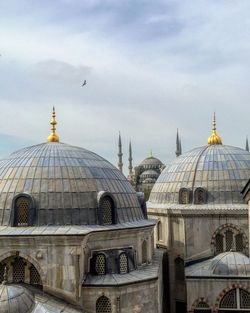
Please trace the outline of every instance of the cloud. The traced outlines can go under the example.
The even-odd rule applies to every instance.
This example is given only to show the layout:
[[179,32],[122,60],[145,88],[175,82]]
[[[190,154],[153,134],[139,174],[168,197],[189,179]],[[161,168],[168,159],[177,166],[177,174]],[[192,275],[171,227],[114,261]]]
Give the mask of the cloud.
[[[116,163],[116,143],[118,130],[122,132],[125,149],[132,138],[135,163],[143,159],[151,148],[156,156],[166,162],[174,158],[176,127],[180,130],[184,150],[205,144],[210,132],[213,111],[217,111],[218,129],[226,144],[244,146],[245,135],[249,132],[249,104],[250,100],[249,83],[250,24],[248,14],[250,7],[249,1],[218,0],[167,0],[151,1],[147,0],[105,1],[80,1],[59,0],[38,2],[9,0],[0,4],[0,35],[1,39],[0,78],[1,89],[0,94],[0,132],[13,136],[19,135],[24,141],[39,142],[45,140],[48,134],[51,106],[56,105],[58,117],[58,130],[63,141],[87,147]],[[87,79],[87,88],[80,88],[83,79]],[[13,140],[13,151],[17,146]],[[11,120],[11,124],[5,120]]]

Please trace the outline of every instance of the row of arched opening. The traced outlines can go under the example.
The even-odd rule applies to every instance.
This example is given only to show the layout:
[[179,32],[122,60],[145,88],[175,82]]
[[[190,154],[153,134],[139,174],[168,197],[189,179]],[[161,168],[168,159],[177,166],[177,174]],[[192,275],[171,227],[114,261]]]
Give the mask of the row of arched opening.
[[[242,230],[240,230],[237,226],[231,225],[221,225],[216,231],[213,235],[212,237],[211,244],[214,256],[215,255],[225,252],[230,251],[234,251],[241,252],[247,254],[248,246],[248,241],[247,237]],[[162,241],[163,239],[163,225],[161,221],[158,221],[157,226],[157,241]]]
[[199,187],[195,189],[193,193],[189,188],[181,188],[179,191],[179,204],[188,204],[192,203],[197,204],[203,204],[207,203],[207,191],[203,188]]
[[[250,294],[247,290],[239,288],[234,288],[226,293],[222,298],[220,301],[219,305],[218,312],[223,313],[228,313],[245,312],[245,313],[249,312],[250,308]],[[193,311],[195,313],[212,313],[212,310],[208,303],[203,300],[199,300],[195,307]]]
[[42,288],[42,283],[40,275],[38,271],[34,265],[21,257],[17,256],[13,256],[6,259],[0,263],[0,281],[1,283],[4,279],[4,273],[7,269],[7,281],[10,283],[25,283],[36,286],[37,287]]

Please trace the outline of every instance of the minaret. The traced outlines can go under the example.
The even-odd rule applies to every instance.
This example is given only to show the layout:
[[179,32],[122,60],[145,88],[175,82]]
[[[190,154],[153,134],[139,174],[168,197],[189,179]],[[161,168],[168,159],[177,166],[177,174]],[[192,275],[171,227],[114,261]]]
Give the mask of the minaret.
[[123,172],[123,168],[122,157],[123,156],[122,149],[122,145],[120,131],[119,133],[118,148],[118,167],[121,172]]
[[178,129],[177,129],[176,144],[176,152],[175,150],[176,157],[180,156],[182,152],[181,151],[181,142],[179,138],[179,136]]
[[52,127],[51,128],[51,134],[48,136],[47,141],[50,142],[59,142],[59,137],[56,133],[56,124],[57,126],[56,117],[55,109],[53,106],[52,118],[50,123]]
[[246,137],[246,145],[245,150],[249,152],[249,148],[248,137]]
[[221,138],[217,135],[216,128],[216,117],[214,112],[213,126],[212,130],[212,134],[208,139],[208,145],[217,145],[222,144],[222,142]]
[[129,175],[128,175],[131,180],[133,173],[132,159],[133,161],[132,154],[132,148],[131,141],[130,139],[129,146],[129,159],[128,157],[129,164],[128,168],[129,172]]

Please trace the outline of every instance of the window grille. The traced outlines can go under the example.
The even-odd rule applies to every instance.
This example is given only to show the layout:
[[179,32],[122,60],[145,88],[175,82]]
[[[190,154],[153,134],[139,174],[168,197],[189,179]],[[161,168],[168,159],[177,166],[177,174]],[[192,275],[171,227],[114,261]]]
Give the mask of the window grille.
[[143,264],[147,263],[147,243],[145,239],[142,244],[142,264]]
[[7,265],[0,263],[0,283],[2,283],[4,275],[5,267]]
[[111,199],[109,198],[111,197],[104,197],[102,200],[101,204],[102,208],[103,220],[103,225],[111,225],[112,223],[112,214],[113,204]]
[[232,231],[228,229],[228,231],[227,229],[225,233],[226,243],[226,251],[231,251],[229,250],[233,249],[233,233]]
[[239,291],[240,295],[240,308],[243,309],[250,309],[250,294],[246,291],[242,289],[239,290],[240,292]]
[[179,199],[179,203],[182,204],[188,204],[189,202],[189,191],[185,189],[181,189],[183,190],[180,190]]
[[220,303],[220,308],[225,308],[232,309],[237,308],[237,300],[236,289],[232,289],[234,290],[229,291],[223,298]]
[[206,202],[205,199],[205,190],[201,188],[199,188],[195,190],[195,203],[198,204],[204,204]]
[[236,252],[237,251],[239,251],[240,252],[244,250],[243,237],[243,235],[241,234],[237,234],[235,237]]
[[40,274],[39,273],[33,264],[32,264],[30,268],[30,284],[35,285],[42,285],[41,280]]
[[19,197],[16,202],[16,212],[17,216],[16,223],[17,226],[28,226],[29,212],[29,200],[25,197]]
[[97,299],[96,306],[96,313],[111,313],[112,311],[111,307],[111,303],[110,299],[104,296],[101,296],[101,297]]
[[224,251],[223,242],[223,235],[219,234],[217,234],[215,238],[215,243],[216,253],[220,253]]
[[183,281],[185,280],[184,263],[183,259],[179,257],[175,259],[175,277],[177,281]]
[[194,310],[194,313],[211,313],[211,310],[206,302],[202,301],[200,301]]
[[22,258],[18,257],[16,259],[15,257],[13,264],[12,262],[13,270],[13,281],[14,283],[18,283],[22,282],[22,284],[25,280],[25,266],[26,264]]
[[125,253],[121,253],[119,257],[119,264],[120,274],[124,274],[128,273],[128,259],[126,254]]
[[158,241],[162,240],[162,224],[160,220],[157,225],[157,237]]
[[101,275],[105,275],[106,271],[106,258],[104,254],[99,254],[96,256],[95,263],[95,270],[96,274]]

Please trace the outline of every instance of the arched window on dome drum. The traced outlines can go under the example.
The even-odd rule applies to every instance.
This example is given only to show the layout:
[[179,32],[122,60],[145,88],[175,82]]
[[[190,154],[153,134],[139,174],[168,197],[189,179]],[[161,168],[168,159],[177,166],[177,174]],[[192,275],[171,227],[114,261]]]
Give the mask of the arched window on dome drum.
[[105,196],[101,198],[99,205],[99,211],[100,209],[99,215],[100,223],[103,225],[111,225],[116,223],[115,216],[115,207],[113,199],[109,196]]
[[142,244],[142,264],[146,264],[148,259],[147,254],[147,242],[145,239]]
[[236,310],[232,312],[238,312],[242,311],[243,312],[250,309],[250,293],[245,290],[238,288],[231,290],[225,294],[221,301],[219,305],[219,311],[226,312],[231,312],[229,311],[234,309]]
[[101,253],[97,255],[95,259],[95,271],[97,275],[105,275],[106,273],[106,258],[104,254],[102,253]]
[[185,276],[184,261],[182,258],[178,257],[175,260],[175,277],[176,281],[184,282],[183,281],[185,280]]
[[202,301],[200,301],[197,305],[195,309],[194,308],[194,313],[211,313],[211,310],[206,302]]
[[112,313],[111,303],[110,299],[104,296],[101,296],[101,297],[97,299],[96,304],[96,313]]
[[162,240],[162,224],[160,220],[157,224],[157,240],[160,241]]
[[197,188],[194,192],[194,203],[197,204],[205,204],[206,202],[206,191],[202,188]]
[[190,194],[189,190],[185,188],[181,188],[179,192],[179,203],[182,204],[188,204],[190,201]]
[[19,226],[23,227],[27,226],[31,226],[34,224],[36,211],[35,210],[34,201],[31,196],[24,194],[16,196],[13,200],[12,208],[11,221],[11,226]]
[[119,256],[119,270],[120,274],[125,274],[129,272],[128,267],[128,258],[126,254],[127,253],[122,252]]

